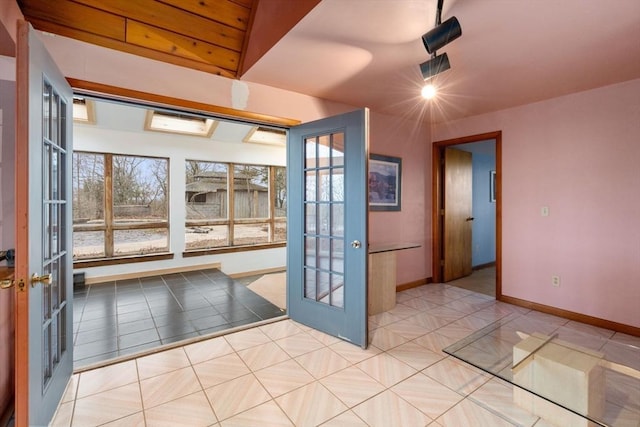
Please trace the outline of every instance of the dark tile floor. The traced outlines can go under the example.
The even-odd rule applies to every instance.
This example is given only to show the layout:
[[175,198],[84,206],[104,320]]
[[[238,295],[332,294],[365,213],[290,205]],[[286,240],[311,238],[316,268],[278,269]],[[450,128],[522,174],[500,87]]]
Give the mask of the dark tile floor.
[[249,289],[242,283],[233,279],[216,269],[197,271],[88,285],[74,292],[74,367],[78,368],[121,356],[135,353],[158,346],[284,315],[284,311]]

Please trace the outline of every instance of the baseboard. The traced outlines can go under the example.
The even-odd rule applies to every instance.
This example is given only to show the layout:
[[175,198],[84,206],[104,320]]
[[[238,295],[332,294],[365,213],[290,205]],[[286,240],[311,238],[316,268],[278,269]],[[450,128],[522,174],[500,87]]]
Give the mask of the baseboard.
[[482,264],[475,266],[472,267],[472,270],[475,271],[484,269],[489,268],[495,267],[496,265],[496,261]]
[[[213,263],[195,265],[178,267],[163,269],[158,269],[150,271],[144,271],[111,275],[87,277],[85,279],[85,284],[90,284],[114,281],[117,280],[125,280],[135,278],[145,277],[193,271],[205,269],[221,268],[221,262],[217,262]],[[118,267],[113,266],[114,269]]]
[[503,295],[498,299],[503,302],[515,305],[534,310],[583,323],[617,332],[640,337],[640,328],[616,322],[562,309],[509,296]]
[[396,292],[399,292],[418,287],[427,284],[432,283],[432,279],[433,278],[430,277],[422,279],[398,285],[396,285]]
[[229,274],[229,277],[236,279],[236,278],[240,278],[250,276],[258,275],[275,273],[286,272],[286,267],[273,267],[275,268],[270,268],[266,269],[256,270],[248,272],[237,273],[233,274]]

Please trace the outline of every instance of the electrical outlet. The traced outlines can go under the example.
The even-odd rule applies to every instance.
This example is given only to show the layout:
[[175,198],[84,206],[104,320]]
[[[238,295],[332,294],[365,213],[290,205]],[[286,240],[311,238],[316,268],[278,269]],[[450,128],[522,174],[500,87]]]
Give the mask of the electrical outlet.
[[558,276],[554,275],[553,277],[552,275],[552,286],[556,287],[560,287],[560,276]]

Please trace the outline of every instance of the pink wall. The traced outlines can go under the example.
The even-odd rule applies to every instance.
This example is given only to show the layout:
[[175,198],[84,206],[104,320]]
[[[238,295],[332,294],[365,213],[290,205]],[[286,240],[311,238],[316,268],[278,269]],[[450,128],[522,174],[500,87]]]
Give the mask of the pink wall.
[[371,120],[370,153],[398,157],[402,158],[402,174],[401,211],[382,212],[378,211],[369,213],[369,243],[419,243],[420,248],[397,251],[397,284],[401,285],[431,277],[431,194],[431,152],[429,142],[429,126],[397,117],[372,113]]
[[[505,295],[633,326],[640,328],[640,173],[640,79],[550,100],[434,126],[433,141],[499,130],[503,130],[502,149],[503,220],[502,247],[503,271],[502,291]],[[558,288],[551,286],[551,275],[559,275],[562,283]],[[549,217],[541,217],[542,206],[549,206]]]
[[[7,194],[13,194],[11,177],[13,170],[13,143],[15,136],[13,121],[14,117],[13,112],[15,96],[10,89],[16,87],[12,82],[15,78],[15,66],[13,61],[2,59],[0,63],[0,81],[0,110],[2,110],[2,119],[0,127],[1,134],[0,138],[2,186],[0,190],[1,215],[2,221],[0,225],[0,249],[7,249],[13,247],[14,241],[12,233],[13,227],[13,217],[12,212],[13,200],[6,200]],[[14,312],[13,307],[14,303],[13,292],[3,289],[0,293],[0,418],[3,414],[14,396]],[[16,20],[23,17],[14,1],[0,3],[0,55],[13,55],[14,47]]]
[[[14,159],[13,146],[15,141],[13,105],[15,101],[15,83],[0,79],[0,202],[0,249],[5,250],[14,247],[14,238],[13,233],[15,221],[13,210],[14,206],[12,196],[14,192],[13,183]],[[0,290],[0,419],[13,397],[14,371],[14,292],[12,288],[11,290]],[[4,260],[1,265],[7,265]]]

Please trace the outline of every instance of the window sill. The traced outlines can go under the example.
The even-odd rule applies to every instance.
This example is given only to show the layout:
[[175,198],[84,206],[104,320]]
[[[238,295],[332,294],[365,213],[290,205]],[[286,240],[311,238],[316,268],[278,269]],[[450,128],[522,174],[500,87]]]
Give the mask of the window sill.
[[286,242],[281,242],[277,243],[272,243],[257,245],[236,246],[230,247],[213,248],[192,250],[183,252],[182,255],[183,258],[210,255],[241,252],[268,249],[279,248],[286,247]]
[[73,268],[86,268],[104,266],[144,262],[163,260],[174,259],[174,253],[154,253],[156,254],[124,256],[109,258],[78,260],[73,262]]

